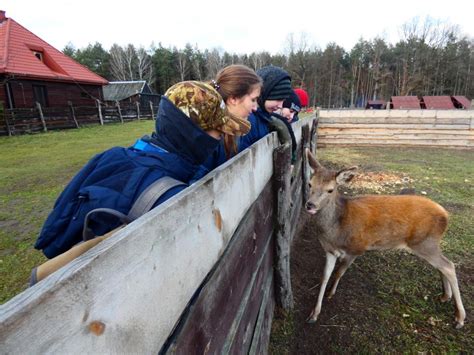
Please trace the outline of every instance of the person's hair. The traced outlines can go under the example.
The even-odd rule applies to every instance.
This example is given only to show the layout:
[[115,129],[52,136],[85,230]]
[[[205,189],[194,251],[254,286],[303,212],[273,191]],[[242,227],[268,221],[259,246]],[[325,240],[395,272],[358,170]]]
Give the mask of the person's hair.
[[[230,98],[240,98],[252,92],[256,87],[262,87],[263,82],[261,78],[257,75],[255,71],[244,65],[235,64],[225,67],[218,72],[216,78],[213,82],[213,84],[225,103]],[[225,153],[228,159],[237,153],[237,146],[236,139],[234,136],[224,135],[224,143]]]
[[244,65],[237,65],[228,66],[219,71],[214,82],[217,84],[216,90],[220,93],[225,103],[230,97],[240,98],[252,92],[257,87],[262,87],[262,79],[258,76],[254,70]]

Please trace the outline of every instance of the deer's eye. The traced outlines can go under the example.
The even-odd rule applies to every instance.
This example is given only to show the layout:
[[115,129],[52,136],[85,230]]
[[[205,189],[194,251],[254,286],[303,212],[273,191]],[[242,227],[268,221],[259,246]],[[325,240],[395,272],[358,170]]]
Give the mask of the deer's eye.
[[335,189],[331,189],[327,190],[328,193],[332,193],[334,190]]
[[310,183],[308,183],[309,188],[313,187],[312,186],[312,184]]

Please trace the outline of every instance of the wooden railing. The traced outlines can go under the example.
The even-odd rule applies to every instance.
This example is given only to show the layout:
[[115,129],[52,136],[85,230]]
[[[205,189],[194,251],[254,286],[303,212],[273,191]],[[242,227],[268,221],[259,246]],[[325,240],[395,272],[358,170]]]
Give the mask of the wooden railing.
[[321,145],[373,145],[440,146],[466,148],[474,148],[474,110],[319,110],[320,120],[318,134],[318,140]]
[[290,166],[291,149],[289,145],[280,145],[273,132],[196,183],[132,223],[53,274],[0,307],[0,333],[1,353],[17,354],[52,353],[224,353],[233,352],[266,353],[275,304],[287,310],[294,306],[289,269],[291,243],[296,232],[296,224],[307,189],[309,173],[303,152],[305,147],[315,147],[316,121],[309,119],[293,124],[298,145],[295,167]]
[[121,104],[117,103],[111,106],[105,106],[99,102],[94,106],[81,106],[55,107],[42,107],[38,102],[34,108],[5,109],[0,115],[0,136],[5,135],[9,136],[40,132],[45,132],[49,130],[76,128],[88,125],[113,123],[143,119],[154,119],[157,109],[150,100],[149,105],[141,105],[137,102],[133,104]]

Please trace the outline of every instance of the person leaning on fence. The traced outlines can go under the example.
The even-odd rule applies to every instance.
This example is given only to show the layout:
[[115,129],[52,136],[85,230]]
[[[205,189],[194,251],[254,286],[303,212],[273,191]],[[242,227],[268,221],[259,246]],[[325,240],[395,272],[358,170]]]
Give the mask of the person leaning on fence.
[[293,155],[293,162],[296,149],[296,142],[291,126],[284,117],[280,116],[277,112],[282,109],[284,100],[287,99],[292,91],[291,84],[291,79],[288,73],[281,68],[274,66],[268,66],[258,70],[257,73],[263,80],[263,85],[261,94],[258,100],[258,109],[248,117],[251,124],[251,130],[245,137],[240,138],[239,151],[242,151],[272,131],[276,131],[281,143],[291,143]]
[[[255,71],[244,65],[230,65],[219,71],[215,79],[211,83],[223,98],[227,108],[228,114],[241,119],[248,120],[249,115],[257,109],[257,100],[261,92],[262,80],[255,72]],[[234,135],[225,134],[219,146],[200,168],[193,179],[194,182],[238,153],[239,136]]]
[[300,100],[298,96],[294,90],[293,89],[288,98],[284,100],[282,107],[283,108],[277,112],[282,116],[290,123],[298,121],[298,114],[301,110],[301,104]]
[[[142,137],[130,148],[115,147],[97,155],[83,167],[66,187],[57,200],[41,231],[35,247],[51,258],[63,253],[83,240],[84,222],[87,214],[98,208],[107,208],[128,215],[134,203],[151,184],[166,176],[182,182],[163,193],[153,206],[155,207],[186,187],[200,166],[220,144],[222,135],[238,135],[247,133],[250,128],[249,122],[229,113],[219,93],[210,84],[194,81],[180,82],[168,89],[161,99],[156,120],[156,131],[150,136]],[[105,213],[96,213],[89,220],[89,227],[93,234],[102,235],[121,225],[124,222]]]

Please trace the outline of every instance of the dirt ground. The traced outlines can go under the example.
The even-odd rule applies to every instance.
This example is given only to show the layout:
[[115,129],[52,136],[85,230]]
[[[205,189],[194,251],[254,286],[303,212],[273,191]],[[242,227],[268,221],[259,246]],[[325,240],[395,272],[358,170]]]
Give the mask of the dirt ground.
[[[270,350],[271,354],[304,354],[409,352],[422,353],[442,352],[460,349],[462,353],[472,353],[474,340],[468,340],[474,331],[468,321],[461,333],[452,328],[452,318],[454,314],[454,305],[449,302],[442,305],[437,298],[441,290],[438,274],[417,258],[404,252],[367,253],[356,260],[341,280],[335,296],[331,299],[324,298],[322,311],[316,324],[307,324],[306,320],[316,303],[325,260],[324,253],[314,233],[315,225],[310,216],[303,210],[300,217],[300,228],[297,232],[292,249],[291,264],[292,284],[295,304],[294,310],[289,316],[276,315],[273,326]],[[387,190],[397,190],[403,193],[414,193],[408,189],[404,189],[411,181],[410,177],[368,172],[359,176],[345,193],[350,195],[354,191],[370,190],[374,193],[383,193]],[[421,311],[417,311],[412,299],[405,299],[405,292],[421,292],[420,302],[430,303],[439,308],[441,314],[432,313],[432,309],[427,309],[420,306]],[[474,262],[456,271],[461,285],[467,285],[473,282],[474,274]],[[416,279],[418,273],[430,275],[428,285],[414,286],[415,290],[409,289],[410,278]],[[409,265],[408,271],[397,273],[398,264],[402,268]],[[439,332],[448,332],[448,341],[441,337]],[[391,270],[386,277],[380,268]],[[472,311],[465,301],[465,305],[468,316]],[[418,338],[423,345],[417,349]],[[327,290],[333,285],[331,277]],[[462,339],[456,339],[457,334],[462,334]],[[451,341],[456,345],[445,344]]]

